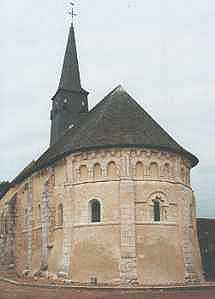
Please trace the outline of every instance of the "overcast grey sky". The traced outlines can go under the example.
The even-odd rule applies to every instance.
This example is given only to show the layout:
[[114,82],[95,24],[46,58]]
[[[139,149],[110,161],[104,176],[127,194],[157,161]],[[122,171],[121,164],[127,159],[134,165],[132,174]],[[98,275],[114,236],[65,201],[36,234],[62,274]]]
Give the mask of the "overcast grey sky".
[[[197,197],[198,215],[204,217],[215,217],[215,149],[215,61],[214,57],[215,49],[214,31],[215,25],[215,0],[209,0],[116,0],[94,0],[90,1],[76,0],[78,14],[75,23],[82,82],[83,87],[90,91],[90,107],[94,106],[103,96],[117,85],[122,84],[135,99],[183,146],[199,157],[200,163],[192,172],[192,183]],[[70,22],[67,12],[69,0],[28,0],[10,1],[2,0],[0,4],[0,55],[1,59],[0,78],[0,98],[1,106],[0,113],[1,129],[0,180],[6,179],[10,180],[32,160],[38,157],[48,147],[50,126],[49,115],[51,103],[50,99],[54,94],[58,84]]]

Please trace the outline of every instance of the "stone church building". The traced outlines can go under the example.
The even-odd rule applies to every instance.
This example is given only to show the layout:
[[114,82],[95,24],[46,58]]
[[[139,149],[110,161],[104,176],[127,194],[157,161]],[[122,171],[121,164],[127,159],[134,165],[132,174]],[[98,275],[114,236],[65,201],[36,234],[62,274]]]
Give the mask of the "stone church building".
[[18,273],[28,272],[30,276],[39,271],[46,275],[64,275],[74,282],[87,283],[95,279],[100,283],[128,285],[132,284],[149,285],[179,283],[193,283],[202,280],[202,269],[196,224],[196,206],[194,194],[190,182],[190,170],[198,164],[198,159],[182,147],[120,86],[115,89],[89,112],[88,105],[88,92],[81,85],[73,24],[70,30],[60,82],[56,93],[52,99],[50,148],[37,160],[31,163],[12,181],[9,189],[0,202],[0,269],[15,268]]

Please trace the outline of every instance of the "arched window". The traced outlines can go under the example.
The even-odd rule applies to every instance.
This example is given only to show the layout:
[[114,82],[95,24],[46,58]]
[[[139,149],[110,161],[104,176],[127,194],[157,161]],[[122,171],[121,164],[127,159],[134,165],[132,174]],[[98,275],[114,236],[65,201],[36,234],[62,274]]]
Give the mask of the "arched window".
[[117,177],[117,168],[115,162],[110,162],[107,167],[107,175],[110,177]]
[[138,162],[136,163],[135,172],[135,176],[138,178],[142,178],[144,175],[144,170],[143,163],[142,162]]
[[169,203],[167,194],[163,193],[162,191],[158,191],[158,192],[151,194],[149,198],[149,203],[148,210],[149,208],[148,216],[150,221],[159,222],[173,221],[172,219],[176,217],[175,215],[174,217],[176,210],[176,206],[174,205],[169,206],[171,205]]
[[61,204],[59,204],[58,209],[58,224],[59,226],[63,226],[63,221],[64,223],[63,218],[63,205]]
[[170,177],[170,167],[169,163],[165,163],[164,167],[163,168],[163,173],[164,177]]
[[159,173],[158,168],[158,164],[155,162],[154,162],[150,164],[149,173],[150,171],[150,176],[153,177],[158,177]]
[[160,203],[158,200],[155,200],[154,203],[154,221],[156,222],[160,222],[161,218]]
[[102,172],[101,165],[98,163],[96,163],[93,168],[93,174],[94,178],[98,178],[102,176]]
[[88,169],[86,165],[84,165],[80,166],[80,170],[79,168],[80,174],[80,178],[82,179],[86,179],[88,176]]
[[96,199],[94,199],[90,201],[90,218],[92,219],[90,219],[92,223],[101,222],[101,206],[100,202]]

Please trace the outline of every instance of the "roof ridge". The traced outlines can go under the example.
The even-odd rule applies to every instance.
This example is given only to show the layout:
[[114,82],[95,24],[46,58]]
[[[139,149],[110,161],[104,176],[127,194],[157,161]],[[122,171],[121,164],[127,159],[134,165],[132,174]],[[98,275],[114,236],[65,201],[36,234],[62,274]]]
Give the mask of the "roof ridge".
[[133,98],[124,88],[120,83],[119,85],[118,85],[112,90],[99,102],[89,111],[89,113],[94,112],[92,111],[97,110],[97,108],[105,104],[110,104],[110,101],[107,101],[107,99],[112,99],[112,95],[113,96],[117,93],[119,92],[127,95],[139,108],[143,109]]

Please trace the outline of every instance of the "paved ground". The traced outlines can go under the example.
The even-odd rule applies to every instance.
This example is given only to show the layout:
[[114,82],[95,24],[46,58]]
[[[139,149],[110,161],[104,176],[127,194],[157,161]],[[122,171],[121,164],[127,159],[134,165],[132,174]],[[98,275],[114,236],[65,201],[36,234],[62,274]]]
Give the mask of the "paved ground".
[[63,299],[192,299],[215,299],[215,289],[208,289],[196,291],[185,291],[175,292],[171,291],[163,292],[136,292],[128,293],[120,291],[82,291],[69,290],[61,289],[49,289],[37,288],[23,287],[19,287],[6,283],[0,282],[0,299]]

